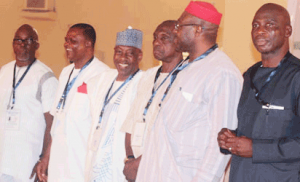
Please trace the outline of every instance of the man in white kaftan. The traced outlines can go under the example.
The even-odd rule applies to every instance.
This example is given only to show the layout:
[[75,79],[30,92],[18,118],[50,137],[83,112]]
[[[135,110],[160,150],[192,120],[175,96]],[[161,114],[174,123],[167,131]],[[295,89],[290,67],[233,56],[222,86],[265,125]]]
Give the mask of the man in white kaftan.
[[120,131],[120,129],[136,96],[137,86],[143,72],[139,70],[139,63],[142,58],[142,53],[141,49],[142,45],[142,33],[140,30],[132,29],[126,29],[126,30],[117,34],[117,38],[114,56],[114,62],[117,70],[108,71],[91,79],[88,83],[88,93],[91,103],[91,109],[93,121],[92,129],[89,137],[88,148],[86,163],[86,172],[85,181],[102,182],[118,181],[122,182],[126,179],[123,174],[124,160],[126,156],[125,149],[125,133]]
[[[8,63],[1,68],[0,73],[0,159],[0,182],[20,181],[25,182],[33,181],[34,179],[30,180],[30,175],[42,152],[43,144],[43,139],[47,137],[47,133],[50,137],[50,131],[51,125],[46,115],[50,116],[49,112],[52,106],[58,82],[51,69],[39,60],[35,58],[35,52],[38,47],[38,38],[36,33],[30,25],[22,25],[16,32],[13,44],[16,60]],[[15,80],[15,89],[13,89],[13,80]],[[15,90],[15,96],[13,96],[13,90]],[[46,127],[50,128],[46,131]],[[23,79],[19,79],[23,76]]]
[[[229,157],[220,153],[217,141],[217,132],[224,126],[234,129],[237,124],[236,110],[240,94],[242,78],[239,71],[227,55],[218,49],[215,42],[217,33],[218,26],[220,22],[221,16],[211,4],[203,2],[194,2],[192,1],[180,18],[176,26],[180,50],[189,52],[190,60],[177,70],[180,70],[170,90],[165,99],[161,104],[161,108],[154,124],[150,131],[149,137],[145,140],[145,148],[138,172],[137,179],[138,182],[153,181],[159,182],[178,181],[186,182],[190,181],[209,182],[218,182],[222,179]],[[197,13],[203,16],[200,20]],[[210,33],[205,31],[210,29]],[[206,36],[211,37],[208,40]]]
[[[89,102],[88,97],[86,92],[81,92],[79,87],[84,87],[89,79],[107,69],[107,67],[95,57],[94,57],[92,62],[80,73],[68,95],[63,111],[65,114],[65,119],[63,120],[56,119],[51,130],[52,142],[49,167],[49,181],[83,181],[85,160],[88,136],[92,122],[90,114]],[[54,102],[58,104],[71,71],[74,67],[74,63],[64,68],[59,78],[59,88]],[[50,113],[56,116],[57,109],[57,105],[55,104]],[[75,69],[72,74],[76,75]]]
[[[123,171],[128,181],[133,181],[135,180],[139,164],[144,148],[144,142],[155,120],[159,110],[159,105],[167,88],[170,83],[171,74],[182,61],[182,52],[177,51],[176,36],[174,32],[174,28],[177,22],[174,20],[166,20],[158,26],[153,34],[153,54],[156,59],[162,61],[162,66],[157,66],[146,71],[143,75],[138,86],[137,96],[123,125],[121,130],[127,132],[125,145],[126,149],[126,154],[129,159],[125,164],[124,171]],[[145,124],[145,130],[139,128]]]
[[[48,150],[50,153],[50,157],[48,173],[48,182],[80,182],[84,181],[84,169],[86,152],[88,136],[92,122],[91,121],[88,96],[87,95],[87,86],[86,84],[90,78],[108,69],[108,67],[94,56],[94,49],[95,37],[91,36],[96,33],[93,27],[87,24],[74,24],[69,30],[66,37],[65,47],[68,59],[74,63],[64,68],[59,78],[59,86],[51,113],[54,117],[54,120],[51,131],[52,143]],[[49,156],[49,154],[42,159],[42,164],[47,164]],[[73,83],[73,85],[69,88],[66,86]],[[65,93],[65,89],[70,92]],[[62,96],[66,94],[66,98]],[[44,174],[41,178],[45,176]]]
[[[161,66],[157,66],[146,71],[141,78],[137,88],[138,88],[136,96],[131,108],[122,126],[121,131],[123,131],[131,134],[131,144],[132,142],[136,123],[140,123],[143,122],[143,114],[144,110],[149,98],[151,97],[154,84],[153,83],[157,72],[160,67]],[[161,99],[166,88],[170,82],[169,78],[166,83],[161,86],[153,100],[152,105],[149,109],[145,119],[147,123],[146,133],[148,133],[155,120],[159,107],[153,107],[159,105]],[[142,155],[144,149],[144,145],[131,145],[134,157],[137,158]],[[168,73],[161,73],[156,82],[156,85],[160,85],[162,83],[163,79],[167,77]]]

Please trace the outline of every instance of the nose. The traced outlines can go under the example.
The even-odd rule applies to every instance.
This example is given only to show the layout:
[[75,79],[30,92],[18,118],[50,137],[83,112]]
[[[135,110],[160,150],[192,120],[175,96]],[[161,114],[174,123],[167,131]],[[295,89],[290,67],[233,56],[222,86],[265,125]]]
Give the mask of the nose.
[[154,40],[153,41],[153,46],[159,45],[159,39],[158,38]]
[[24,47],[28,45],[28,44],[24,42],[26,41],[22,41],[20,44],[20,46]]
[[64,48],[68,48],[67,47],[69,44],[68,40],[67,42],[66,40],[64,43]]
[[122,53],[119,58],[120,61],[123,62],[126,60],[127,60],[127,54],[126,53]]
[[255,31],[256,34],[264,34],[266,31],[265,27],[261,25],[262,26],[257,27]]

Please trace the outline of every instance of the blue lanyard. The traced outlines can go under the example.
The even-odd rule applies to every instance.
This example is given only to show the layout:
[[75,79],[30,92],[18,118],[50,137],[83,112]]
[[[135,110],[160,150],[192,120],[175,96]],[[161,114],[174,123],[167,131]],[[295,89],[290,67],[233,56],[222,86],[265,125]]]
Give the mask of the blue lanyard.
[[[145,118],[149,108],[153,101],[153,99],[155,96],[160,87],[161,87],[168,78],[178,67],[182,65],[182,63],[186,60],[181,60],[173,69],[167,76],[160,84],[155,90],[155,88],[153,85],[152,94],[149,100],[150,101],[148,101],[143,113],[143,120],[145,123]],[[162,65],[158,70],[155,76],[154,84],[154,86],[161,72],[162,68]]]
[[216,44],[213,46],[204,53],[191,62],[188,63],[180,66],[173,72],[171,76],[171,80],[169,85],[166,90],[162,98],[161,102],[163,102],[163,101],[168,93],[179,72],[186,68],[186,67],[192,63],[200,60],[205,58],[207,56],[219,46]]
[[24,78],[25,76],[28,72],[31,67],[35,61],[36,59],[31,63],[30,63],[25,71],[21,77],[18,81],[16,85],[15,83],[16,79],[15,77],[16,77],[15,73],[16,75],[16,64],[15,62],[14,69],[14,74],[12,86],[13,90],[12,106],[11,109],[13,109],[15,102],[16,98],[15,100],[15,92],[17,88],[20,84]]
[[59,110],[61,106],[61,104],[63,109],[67,98],[67,96],[68,94],[75,82],[77,78],[80,74],[92,61],[94,57],[92,57],[80,70],[78,74],[74,77],[70,83],[69,83],[71,75],[72,75],[74,69],[74,67],[70,73],[69,77],[66,84],[64,91],[59,102],[57,106],[57,110]]
[[290,51],[289,53],[288,51],[287,53],[278,65],[269,75],[265,82],[260,91],[255,87],[253,80],[254,76],[256,73],[258,69],[262,64],[258,65],[256,68],[251,71],[250,76],[250,86],[253,91],[254,91],[256,100],[261,104],[267,106],[267,108],[270,104],[262,99],[261,100],[260,94],[265,90],[267,86],[274,77],[279,70],[282,66],[286,59],[287,60],[291,55]]
[[[192,63],[200,60],[205,58],[207,56],[219,46],[216,44],[213,46],[204,53],[191,62],[183,65],[184,62],[190,58],[188,57],[183,61],[180,63],[178,67],[176,67],[176,70],[171,72],[170,75],[171,73],[170,83],[167,88],[161,100],[161,104],[163,102],[169,91],[177,76],[179,72],[183,70],[185,68]],[[155,95],[153,93],[152,95],[146,106],[144,110],[143,117],[143,122],[145,122],[145,118],[148,111],[148,109],[152,102]],[[159,106],[161,105],[160,103]],[[156,92],[154,93],[156,94]]]
[[105,109],[105,108],[112,98],[116,95],[118,91],[130,81],[131,81],[134,76],[139,72],[139,68],[138,70],[128,77],[116,91],[109,97],[109,94],[113,86],[116,79],[115,77],[115,79],[112,83],[105,97],[105,99],[103,103],[103,105],[99,118],[99,122],[97,128],[98,129],[100,124],[101,124],[103,116]]

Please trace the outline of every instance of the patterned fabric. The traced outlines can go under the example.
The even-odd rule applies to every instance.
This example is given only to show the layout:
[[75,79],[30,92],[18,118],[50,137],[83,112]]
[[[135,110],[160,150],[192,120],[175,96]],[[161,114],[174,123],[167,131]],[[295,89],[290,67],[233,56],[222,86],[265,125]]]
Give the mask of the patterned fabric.
[[124,31],[120,32],[117,33],[116,46],[120,45],[125,46],[130,46],[135,47],[139,49],[143,48],[142,47],[143,36],[143,32],[139,30],[135,29],[133,29],[130,27]]
[[111,103],[108,104],[107,107],[104,112],[103,123],[104,124],[105,124],[108,129],[108,131],[104,139],[104,141],[102,145],[98,151],[97,157],[97,161],[93,167],[92,178],[92,182],[97,182],[112,181],[113,171],[112,173],[113,163],[112,164],[113,160],[112,161],[113,153],[113,144],[115,133],[115,129],[116,117],[113,117],[117,115],[120,103],[129,83],[124,86],[115,101],[111,100]]
[[[110,125],[113,123],[109,122],[104,122],[105,118],[103,116],[102,122],[103,126],[101,131],[99,145],[99,150],[94,149],[96,137],[100,137],[95,133],[99,122],[99,118],[107,92],[111,86],[112,83],[118,74],[117,70],[112,70],[105,73],[99,75],[90,80],[87,84],[88,95],[91,102],[91,112],[93,120],[92,128],[89,137],[85,171],[85,182],[91,182],[93,167],[97,161],[98,153],[107,137],[107,133],[112,130],[110,130],[110,126],[103,125],[106,123]],[[123,173],[124,165],[124,158],[126,157],[125,146],[125,133],[120,131],[122,125],[136,96],[138,82],[143,74],[140,70],[129,83],[128,87],[122,98],[118,107],[118,113],[116,114],[112,112],[110,114],[106,107],[104,115],[108,114],[110,118],[109,121],[114,121],[115,119],[110,119],[116,117],[116,122],[114,124],[114,139],[110,141],[113,142],[112,157],[112,180],[108,180],[108,182],[115,181],[124,181],[125,177]],[[118,93],[113,98],[117,99]],[[109,103],[115,103],[112,99]],[[108,107],[109,105],[105,106]]]

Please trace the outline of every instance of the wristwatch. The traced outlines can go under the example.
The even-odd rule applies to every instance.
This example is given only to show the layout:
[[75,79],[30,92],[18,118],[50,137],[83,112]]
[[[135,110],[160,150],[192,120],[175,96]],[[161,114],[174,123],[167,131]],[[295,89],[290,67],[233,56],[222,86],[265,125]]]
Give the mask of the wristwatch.
[[132,155],[128,155],[130,156],[126,156],[124,160],[124,165],[129,159],[133,159],[136,158]]

